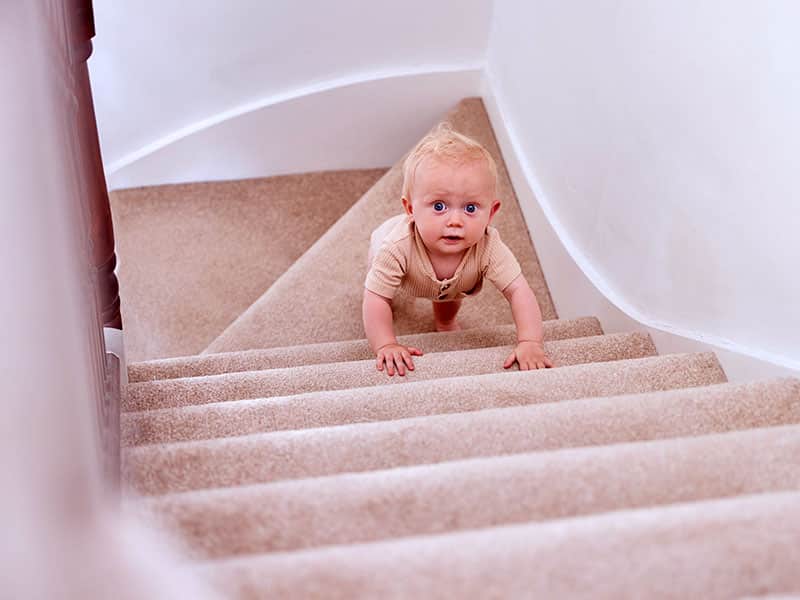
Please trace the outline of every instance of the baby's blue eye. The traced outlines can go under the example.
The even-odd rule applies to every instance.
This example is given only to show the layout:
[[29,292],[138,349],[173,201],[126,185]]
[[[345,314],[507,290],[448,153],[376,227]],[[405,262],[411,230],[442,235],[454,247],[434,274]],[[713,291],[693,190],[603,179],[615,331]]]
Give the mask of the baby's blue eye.
[[438,212],[442,212],[445,208],[445,206],[443,202],[438,201],[433,204],[434,211]]
[[470,214],[474,214],[477,210],[477,206],[474,204],[467,204],[465,208],[466,212]]

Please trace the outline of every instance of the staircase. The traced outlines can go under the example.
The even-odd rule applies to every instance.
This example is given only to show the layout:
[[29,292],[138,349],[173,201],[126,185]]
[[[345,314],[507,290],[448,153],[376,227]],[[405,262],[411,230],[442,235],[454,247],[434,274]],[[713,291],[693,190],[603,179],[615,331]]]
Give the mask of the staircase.
[[[432,333],[431,304],[406,298],[396,307],[399,339],[426,351],[408,376],[391,378],[378,371],[361,329],[360,306],[369,231],[399,210],[400,162],[386,172],[359,172],[351,189],[369,188],[315,239],[309,241],[243,312],[193,338],[191,356],[154,359],[143,328],[126,335],[141,342],[132,353],[149,359],[130,364],[121,425],[126,509],[154,520],[184,543],[187,559],[180,568],[208,582],[228,598],[283,598],[424,597],[428,598],[589,597],[725,598],[800,593],[800,379],[730,383],[713,353],[659,355],[647,333],[605,334],[595,317],[559,321],[480,100],[463,100],[448,117],[455,128],[481,141],[498,159],[502,207],[495,224],[519,259],[543,310],[546,349],[557,368],[523,372],[501,368],[516,335],[506,300],[489,286],[462,309],[460,333]],[[123,245],[136,234],[119,221],[124,198],[116,193],[117,236],[121,239],[123,309],[138,302],[136,286],[126,288],[126,270],[136,274],[141,244]],[[327,203],[312,185],[303,197],[304,204],[323,211]],[[177,348],[190,319],[158,348]],[[139,190],[153,197],[183,192],[172,188]],[[300,227],[303,212],[282,227]],[[157,307],[150,288],[141,302]]]

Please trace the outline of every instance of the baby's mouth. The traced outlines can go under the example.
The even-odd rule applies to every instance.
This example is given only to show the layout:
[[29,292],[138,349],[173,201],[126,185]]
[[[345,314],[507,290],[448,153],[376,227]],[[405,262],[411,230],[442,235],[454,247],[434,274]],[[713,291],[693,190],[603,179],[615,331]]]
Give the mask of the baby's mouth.
[[443,236],[444,238],[450,241],[458,241],[464,238],[460,237],[462,236],[452,235],[446,235],[448,236]]

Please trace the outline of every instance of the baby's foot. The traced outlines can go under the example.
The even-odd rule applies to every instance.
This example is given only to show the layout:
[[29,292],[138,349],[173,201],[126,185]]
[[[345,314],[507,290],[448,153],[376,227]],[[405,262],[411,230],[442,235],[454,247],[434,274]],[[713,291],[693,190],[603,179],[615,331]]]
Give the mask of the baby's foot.
[[435,328],[437,332],[458,331],[462,329],[459,323],[455,318],[451,322],[435,322]]

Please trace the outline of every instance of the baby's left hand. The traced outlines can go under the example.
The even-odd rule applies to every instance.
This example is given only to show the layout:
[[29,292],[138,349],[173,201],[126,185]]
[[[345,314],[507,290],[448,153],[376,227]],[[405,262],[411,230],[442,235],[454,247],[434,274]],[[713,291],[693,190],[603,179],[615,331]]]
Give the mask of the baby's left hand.
[[545,353],[543,343],[532,341],[523,341],[518,343],[514,351],[508,356],[503,365],[506,369],[511,367],[515,361],[519,363],[519,369],[523,371],[528,370],[546,368],[553,368],[553,363]]

